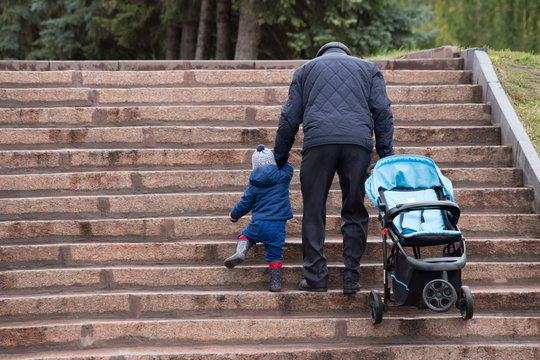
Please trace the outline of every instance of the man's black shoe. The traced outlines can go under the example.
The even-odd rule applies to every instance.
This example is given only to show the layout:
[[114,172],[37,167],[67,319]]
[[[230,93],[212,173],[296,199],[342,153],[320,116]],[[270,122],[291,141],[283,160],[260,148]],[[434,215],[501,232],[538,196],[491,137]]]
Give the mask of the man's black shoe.
[[305,279],[299,283],[299,289],[304,291],[321,292],[327,292],[327,287],[310,287]]
[[346,294],[353,294],[357,293],[360,289],[360,285],[356,282],[350,279],[351,278],[345,278],[343,282],[343,293]]

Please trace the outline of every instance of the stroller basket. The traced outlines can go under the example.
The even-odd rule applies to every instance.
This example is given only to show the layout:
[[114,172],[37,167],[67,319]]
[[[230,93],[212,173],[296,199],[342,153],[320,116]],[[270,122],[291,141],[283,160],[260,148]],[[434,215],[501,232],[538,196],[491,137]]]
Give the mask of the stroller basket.
[[[420,270],[416,269],[409,263],[404,255],[397,252],[391,256],[389,267],[391,269],[392,289],[395,304],[399,306],[403,305],[407,305],[420,307],[424,306],[422,297],[425,286],[432,281],[438,279],[438,272]],[[461,288],[461,269],[447,271],[447,280],[455,290]],[[445,307],[450,299],[448,295],[437,299],[431,299],[435,307]]]

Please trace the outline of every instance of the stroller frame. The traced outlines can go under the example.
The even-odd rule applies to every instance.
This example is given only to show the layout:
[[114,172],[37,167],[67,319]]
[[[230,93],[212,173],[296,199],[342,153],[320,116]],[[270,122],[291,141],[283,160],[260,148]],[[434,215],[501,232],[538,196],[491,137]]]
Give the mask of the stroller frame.
[[[473,303],[470,288],[461,284],[461,269],[466,265],[466,242],[457,225],[461,211],[458,205],[451,200],[453,196],[443,193],[442,184],[431,187],[437,195],[438,200],[407,203],[399,203],[392,207],[386,202],[384,193],[387,189],[377,188],[376,206],[378,210],[378,218],[381,223],[383,268],[383,293],[373,290],[369,296],[369,306],[372,323],[376,324],[382,321],[383,313],[390,307],[406,305],[426,306],[430,309],[438,312],[447,311],[454,303],[459,310],[464,321],[473,317]],[[416,237],[408,238],[401,233],[394,223],[395,218],[414,211],[420,211],[422,215],[425,210],[436,210],[440,211],[445,227],[450,230],[447,234],[422,234]],[[432,247],[444,245],[442,257],[432,257],[422,258],[421,247]],[[395,155],[391,161],[412,158],[427,159],[432,163],[441,177],[442,175],[431,159],[414,155]],[[397,273],[398,268],[402,274],[407,272],[410,283],[406,284],[400,281],[393,273]],[[391,253],[388,257],[388,236],[392,242]],[[391,294],[389,277],[393,278],[394,290]],[[407,253],[406,248],[412,248],[412,256]],[[375,168],[373,164],[368,170],[368,174]],[[406,292],[400,290],[401,284],[405,288]],[[419,289],[423,287],[420,299]],[[368,188],[366,182],[366,194]],[[424,190],[417,188],[413,190]]]

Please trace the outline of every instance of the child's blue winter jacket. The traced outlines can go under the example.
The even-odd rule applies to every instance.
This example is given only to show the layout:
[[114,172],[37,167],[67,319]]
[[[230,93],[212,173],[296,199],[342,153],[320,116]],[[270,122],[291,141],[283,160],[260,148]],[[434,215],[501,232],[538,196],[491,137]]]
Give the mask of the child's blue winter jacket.
[[249,184],[243,196],[231,211],[230,216],[234,219],[239,219],[251,210],[252,212],[252,221],[263,220],[287,220],[293,218],[289,195],[289,186],[293,173],[293,168],[291,164],[287,162],[279,169],[274,165],[265,165],[254,169],[251,174],[249,180]]

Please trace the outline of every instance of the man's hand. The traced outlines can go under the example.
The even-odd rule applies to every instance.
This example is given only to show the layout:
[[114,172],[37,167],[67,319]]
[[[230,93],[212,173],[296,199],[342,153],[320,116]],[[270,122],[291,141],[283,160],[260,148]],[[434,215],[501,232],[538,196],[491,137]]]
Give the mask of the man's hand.
[[277,158],[275,154],[274,157],[274,158],[276,162],[276,166],[280,169],[287,161],[289,156],[285,157]]

